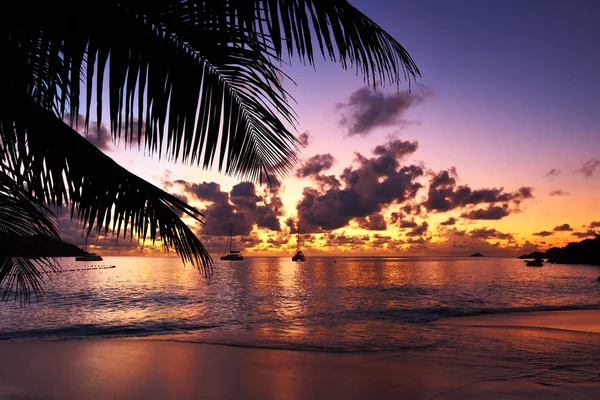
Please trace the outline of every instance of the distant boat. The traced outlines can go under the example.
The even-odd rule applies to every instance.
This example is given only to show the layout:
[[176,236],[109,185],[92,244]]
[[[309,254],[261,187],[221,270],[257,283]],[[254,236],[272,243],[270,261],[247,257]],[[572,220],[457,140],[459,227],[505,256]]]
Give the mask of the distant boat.
[[75,261],[102,261],[103,259],[101,256],[95,253],[88,253],[88,254],[81,256],[76,257]]
[[241,252],[236,250],[232,250],[233,225],[232,223],[231,228],[231,230],[229,240],[229,254],[221,256],[220,258],[221,260],[238,261],[244,260],[244,257],[240,254]]
[[299,228],[298,226],[297,233],[297,250],[296,254],[292,257],[292,261],[299,262],[307,261],[306,260],[305,256],[303,253],[300,249],[300,235]]

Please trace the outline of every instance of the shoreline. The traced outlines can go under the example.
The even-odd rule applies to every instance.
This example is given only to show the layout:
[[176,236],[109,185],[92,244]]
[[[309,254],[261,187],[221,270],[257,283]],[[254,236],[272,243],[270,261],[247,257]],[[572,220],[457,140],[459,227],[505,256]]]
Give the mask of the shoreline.
[[582,309],[580,310],[562,310],[519,312],[515,312],[492,314],[487,314],[472,316],[443,318],[435,322],[435,324],[471,328],[545,329],[555,330],[569,332],[600,334],[600,310],[594,309]]
[[91,340],[80,341],[21,343],[0,343],[0,356],[2,360],[11,360],[0,364],[0,399],[52,400],[57,399],[71,400],[80,399],[94,400],[107,399],[121,400],[204,399],[327,399],[336,398],[359,399],[437,399],[441,400],[522,398],[553,399],[559,398],[596,399],[600,391],[600,386],[588,384],[572,384],[549,387],[531,382],[519,374],[487,375],[479,371],[433,360],[421,359],[394,352],[383,355],[352,355],[241,348],[193,343],[137,341],[133,340]]
[[[547,386],[534,380],[526,370],[512,370],[495,364],[484,355],[479,359],[460,360],[461,351],[441,355],[433,351],[394,351],[347,353],[248,347],[143,338],[92,338],[79,340],[21,340],[0,342],[0,383],[0,400],[109,399],[119,400],[206,399],[289,399],[293,400],[342,398],[353,399],[426,399],[430,400],[527,398],[546,399],[566,398],[581,399],[597,399],[600,395],[600,380]],[[574,337],[581,341],[581,333],[600,333],[600,310],[515,313],[446,318],[433,323],[454,327],[465,334],[504,337],[506,328],[516,331],[560,326],[569,328],[566,335],[553,333],[554,339],[569,342]]]

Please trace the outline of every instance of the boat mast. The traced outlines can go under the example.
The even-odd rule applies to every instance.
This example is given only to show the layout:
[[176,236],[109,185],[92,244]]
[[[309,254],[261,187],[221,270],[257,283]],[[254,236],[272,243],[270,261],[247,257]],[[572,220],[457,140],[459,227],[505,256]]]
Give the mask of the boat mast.
[[298,223],[297,230],[297,252],[301,251],[300,250],[300,242],[299,229],[299,225]]
[[233,224],[231,224],[230,238],[229,243],[230,253],[231,255],[232,248],[232,244],[233,228]]

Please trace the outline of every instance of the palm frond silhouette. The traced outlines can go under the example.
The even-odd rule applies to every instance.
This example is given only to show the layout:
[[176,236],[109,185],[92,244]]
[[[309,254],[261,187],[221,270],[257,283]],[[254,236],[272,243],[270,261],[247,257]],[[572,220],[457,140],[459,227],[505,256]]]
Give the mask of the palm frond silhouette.
[[[94,119],[98,129],[107,115],[113,140],[137,145],[150,155],[209,168],[243,179],[283,179],[295,166],[298,144],[293,132],[297,120],[283,83],[288,79],[281,67],[288,56],[312,65],[318,55],[361,73],[370,85],[396,84],[416,78],[420,71],[404,48],[391,36],[345,0],[301,0],[109,1],[81,3],[67,1],[30,4],[25,2],[3,6],[0,15],[0,52],[3,56],[0,79],[0,175],[14,183],[0,189],[2,201],[30,201],[30,206],[19,209],[43,225],[47,222],[32,217],[45,206],[60,207],[68,205],[87,234],[93,231],[156,241],[207,271],[212,260],[194,233],[177,217],[183,213],[201,222],[202,213],[121,167],[75,132],[76,122],[82,114],[86,132]],[[39,274],[30,271],[20,290],[39,289]],[[3,212],[0,216],[0,231],[12,224]],[[13,283],[0,273],[0,288]]]

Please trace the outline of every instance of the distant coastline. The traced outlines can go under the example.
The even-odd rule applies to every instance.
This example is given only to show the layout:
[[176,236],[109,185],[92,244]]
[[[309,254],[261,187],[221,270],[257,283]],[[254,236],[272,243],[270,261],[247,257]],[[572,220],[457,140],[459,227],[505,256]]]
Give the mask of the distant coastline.
[[545,252],[535,252],[528,254],[524,254],[518,257],[520,259],[526,259],[545,258],[559,264],[577,264],[600,265],[600,235],[596,235],[595,239],[588,239],[578,242],[572,242],[561,248],[555,247],[550,249]]
[[74,257],[89,254],[77,246],[63,241],[40,235],[30,236],[20,236],[0,234],[0,240],[3,244],[0,256],[19,257]]

